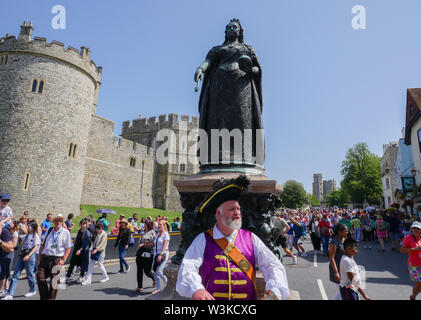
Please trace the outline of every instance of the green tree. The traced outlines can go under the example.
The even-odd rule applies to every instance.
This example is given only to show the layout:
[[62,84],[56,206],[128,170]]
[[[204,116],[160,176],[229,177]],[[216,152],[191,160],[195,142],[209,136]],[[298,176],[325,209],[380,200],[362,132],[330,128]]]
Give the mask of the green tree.
[[343,208],[347,203],[349,201],[347,192],[342,188],[333,191],[326,196],[326,200],[330,206],[337,206]]
[[284,190],[280,197],[281,201],[283,205],[289,208],[297,208],[301,207],[306,203],[307,199],[307,194],[302,184],[296,181],[292,180],[288,180],[284,185]]
[[382,193],[382,188],[380,162],[380,157],[370,152],[366,143],[357,143],[354,147],[349,149],[343,162],[341,172],[344,178],[342,186],[346,193],[350,195],[350,199],[355,203],[362,204],[366,199],[369,204],[379,204]]
[[307,193],[307,203],[312,206],[320,206],[320,202],[319,201],[314,195],[309,193],[308,195]]

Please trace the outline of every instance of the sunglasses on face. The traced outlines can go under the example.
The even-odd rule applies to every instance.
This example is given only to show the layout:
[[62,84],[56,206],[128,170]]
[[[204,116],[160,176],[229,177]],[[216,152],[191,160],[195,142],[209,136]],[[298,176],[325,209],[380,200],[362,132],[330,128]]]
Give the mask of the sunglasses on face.
[[11,200],[0,200],[3,202],[7,203]]

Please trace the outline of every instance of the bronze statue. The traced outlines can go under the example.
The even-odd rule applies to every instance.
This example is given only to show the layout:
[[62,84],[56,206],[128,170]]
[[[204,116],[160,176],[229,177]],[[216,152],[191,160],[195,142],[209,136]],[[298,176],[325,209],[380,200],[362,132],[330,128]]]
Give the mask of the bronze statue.
[[[211,129],[226,129],[230,130],[239,129],[243,134],[245,129],[253,130],[253,141],[252,148],[254,156],[256,152],[256,129],[263,129],[262,116],[262,73],[260,64],[254,51],[251,46],[244,44],[243,29],[239,20],[233,18],[226,27],[224,44],[212,47],[205,60],[198,68],[193,79],[198,83],[203,79],[202,91],[200,95],[199,108],[200,117],[199,128],[207,132],[208,137],[211,137]],[[233,159],[233,148],[231,147],[231,159]],[[242,164],[251,165],[243,159]],[[220,147],[220,163],[222,151]],[[209,151],[209,160],[212,158]]]

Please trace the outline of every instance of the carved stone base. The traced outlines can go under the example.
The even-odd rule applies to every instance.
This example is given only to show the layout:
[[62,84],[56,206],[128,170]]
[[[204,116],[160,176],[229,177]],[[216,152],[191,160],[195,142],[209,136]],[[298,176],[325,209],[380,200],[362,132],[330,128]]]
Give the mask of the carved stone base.
[[[189,298],[181,297],[176,291],[176,285],[179,267],[179,266],[170,262],[164,270],[164,273],[168,279],[165,289],[157,293],[146,298],[146,300],[190,300]],[[256,286],[258,299],[262,298],[266,292],[264,279],[261,273],[258,271],[256,274]],[[287,300],[300,300],[300,296],[298,292],[290,289],[290,298]]]
[[[275,181],[261,174],[256,175],[246,175],[250,180],[250,184],[248,193],[243,195],[239,201],[241,208],[243,223],[241,227],[254,233],[282,260],[281,249],[275,244],[280,234],[279,220],[275,215],[275,210],[281,206],[279,197],[282,192],[282,187]],[[213,192],[213,184],[221,178],[227,180],[238,177],[241,173],[237,172],[214,172],[212,173],[202,173],[190,176],[182,180],[175,180],[174,184],[177,188],[180,194],[181,203],[185,211],[183,214],[183,222],[181,227],[182,241],[180,247],[172,261],[173,263],[180,264],[185,252],[197,235],[213,227],[216,222],[215,217],[211,215],[199,214],[199,208],[201,203],[210,192]]]

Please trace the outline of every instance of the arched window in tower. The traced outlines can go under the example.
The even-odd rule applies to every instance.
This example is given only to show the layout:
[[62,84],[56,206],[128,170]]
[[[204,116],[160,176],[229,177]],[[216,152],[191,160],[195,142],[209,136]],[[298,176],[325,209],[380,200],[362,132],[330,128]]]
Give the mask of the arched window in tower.
[[72,142],[70,145],[69,152],[68,156],[71,157],[73,153],[73,146],[74,146]]
[[180,173],[184,173],[186,170],[186,165],[184,164],[180,164]]
[[73,148],[73,150],[72,157],[75,158],[76,158],[77,145],[75,144]]
[[33,80],[32,87],[32,92],[36,93],[37,90],[38,82],[37,80]]
[[42,94],[43,92],[44,85],[44,81],[40,81],[38,89],[38,93]]

